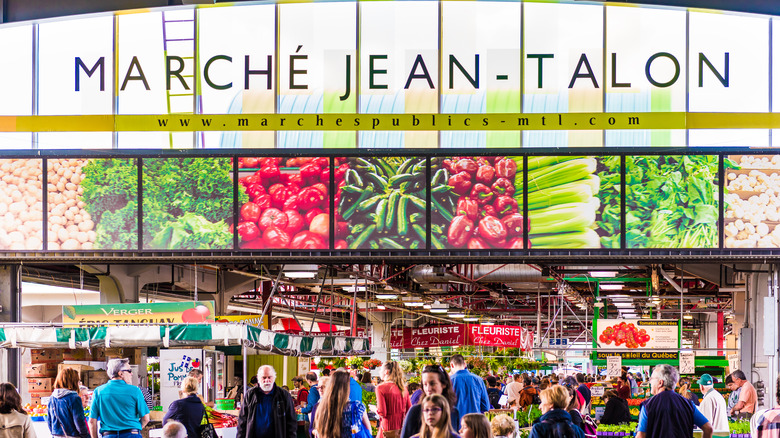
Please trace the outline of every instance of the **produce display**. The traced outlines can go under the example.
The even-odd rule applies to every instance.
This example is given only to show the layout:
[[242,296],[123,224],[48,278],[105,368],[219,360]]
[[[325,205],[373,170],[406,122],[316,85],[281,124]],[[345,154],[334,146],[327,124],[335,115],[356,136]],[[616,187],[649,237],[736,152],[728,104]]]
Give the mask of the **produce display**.
[[780,156],[752,155],[730,156],[729,167],[726,173],[726,194],[724,198],[726,204],[724,234],[724,246],[728,248],[780,248]]
[[42,202],[42,159],[0,159],[0,225],[0,250],[42,250],[43,207]]
[[238,417],[227,413],[223,413],[216,410],[210,407],[206,407],[207,418],[209,423],[213,424],[215,428],[237,427],[238,423]]
[[[336,227],[337,241],[336,249],[340,249],[342,233],[346,234],[344,241],[348,249],[426,249],[427,236],[426,215],[427,183],[426,179],[427,159],[412,157],[374,157],[370,158],[349,158],[344,171],[344,182],[338,182]],[[431,247],[438,249],[435,243]]]
[[616,425],[609,425],[599,424],[596,429],[598,436],[632,436],[636,432],[637,424],[636,422],[627,423]]
[[[149,249],[233,249],[233,234],[230,228],[233,217],[233,168],[230,158],[214,157],[186,157],[184,158],[148,158],[143,160],[143,248]],[[246,202],[246,195],[239,194],[239,202]]]
[[603,344],[610,345],[614,342],[615,347],[624,345],[628,348],[632,349],[646,346],[651,337],[645,329],[639,329],[632,323],[621,322],[621,323],[608,327],[599,335],[599,342]]
[[[286,159],[279,157],[243,157],[238,159],[239,175],[239,192],[247,198],[241,203],[237,229],[241,249],[293,249],[304,250],[329,248],[330,216],[330,196],[331,166],[329,157],[299,157]],[[337,183],[343,181],[348,165],[339,158],[335,158],[335,179]],[[337,249],[346,247],[344,241],[336,243]],[[343,223],[336,223],[341,228],[345,227]]]
[[715,155],[678,155],[674,156],[626,156],[626,239],[628,248],[718,248],[719,197],[718,192],[718,176],[719,158]]
[[522,175],[522,160],[518,161],[521,170],[518,174],[518,163],[516,159],[502,156],[482,157],[460,156],[434,161],[432,169],[431,192],[432,204],[431,235],[433,249],[454,248],[480,249],[503,248],[524,249],[523,233],[525,222],[522,213],[522,190],[516,190],[516,175]]
[[48,414],[48,406],[39,404],[33,407],[29,402],[23,407],[24,409],[30,417],[32,421],[45,421]]
[[[94,239],[91,246],[96,249],[106,249],[125,250],[138,248],[138,168],[136,159],[91,159],[89,160],[60,160],[60,168],[56,170],[58,175],[61,169],[71,170],[75,176],[80,173],[78,206],[83,203],[83,208],[89,216],[82,215],[82,220],[91,220],[94,224]],[[53,187],[51,174],[54,160],[49,160],[48,166],[50,175],[49,198],[50,211],[58,206],[61,199],[67,199],[67,195],[62,193],[60,183],[67,173],[63,172],[57,184]],[[49,216],[49,249],[52,249],[52,231],[56,228],[51,216]],[[61,246],[66,242],[61,240],[60,249],[69,249]],[[75,171],[71,166],[80,165]],[[79,228],[89,226],[78,224]],[[86,249],[82,244],[82,249]],[[52,190],[56,187],[57,191]]]
[[[597,157],[574,156],[528,157],[528,212],[530,249],[579,248],[619,248],[620,222],[620,159],[615,157],[604,159]],[[518,175],[514,184],[522,188],[523,175]],[[518,198],[522,202],[522,190]]]

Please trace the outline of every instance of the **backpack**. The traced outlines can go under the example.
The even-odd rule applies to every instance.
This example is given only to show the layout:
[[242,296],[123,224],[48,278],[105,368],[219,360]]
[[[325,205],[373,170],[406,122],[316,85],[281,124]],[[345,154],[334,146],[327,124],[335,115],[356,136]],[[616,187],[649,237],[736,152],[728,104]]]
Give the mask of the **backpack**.
[[576,435],[573,429],[571,421],[565,421],[553,422],[549,420],[544,420],[544,423],[550,426],[551,438],[576,438]]
[[541,405],[542,402],[539,395],[539,390],[535,388],[534,387],[534,391],[532,395],[532,404],[537,405]]
[[496,390],[494,391],[490,391],[488,394],[489,401],[493,409],[499,409],[499,401],[502,395],[500,391]]

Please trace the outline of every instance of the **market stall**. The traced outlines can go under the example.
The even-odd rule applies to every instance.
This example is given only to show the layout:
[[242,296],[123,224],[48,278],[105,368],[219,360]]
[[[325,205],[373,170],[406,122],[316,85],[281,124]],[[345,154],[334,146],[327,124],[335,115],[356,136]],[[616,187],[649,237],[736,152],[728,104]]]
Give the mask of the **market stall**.
[[[92,361],[98,364],[110,357],[124,357],[125,350],[134,352],[144,349],[139,347],[179,348],[177,352],[186,352],[210,346],[241,346],[244,359],[244,381],[247,375],[246,360],[248,350],[264,351],[278,355],[302,357],[368,355],[372,354],[368,339],[342,336],[314,336],[279,333],[245,324],[223,323],[207,324],[137,324],[109,326],[68,327],[53,324],[45,325],[16,324],[0,325],[0,348],[31,348],[42,362],[28,364],[28,370],[48,377],[35,377],[40,394],[51,393],[53,381],[60,367],[73,367],[78,369],[83,376],[94,376],[104,383],[107,379],[106,372],[89,365],[67,363],[63,359],[66,353],[71,357],[94,359],[96,351],[103,355],[103,361]],[[45,422],[46,417],[45,406],[48,396],[41,396],[31,408],[38,438],[51,437]],[[225,421],[232,426],[217,428],[219,435],[228,438],[235,437],[235,427],[232,422]],[[223,412],[215,409],[213,417],[238,414],[233,409]],[[164,412],[155,410],[154,420],[163,418]],[[191,366],[192,362],[182,372],[185,376]],[[159,436],[158,432],[150,431],[149,436]]]

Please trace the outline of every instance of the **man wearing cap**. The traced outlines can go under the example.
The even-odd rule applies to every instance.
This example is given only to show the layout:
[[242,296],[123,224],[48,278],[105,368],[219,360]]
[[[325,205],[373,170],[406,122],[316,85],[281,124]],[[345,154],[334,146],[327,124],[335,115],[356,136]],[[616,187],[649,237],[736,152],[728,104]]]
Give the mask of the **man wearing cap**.
[[712,376],[704,373],[698,381],[703,395],[703,399],[699,407],[700,412],[708,419],[715,433],[721,432],[725,433],[729,433],[728,413],[725,399],[718,391],[714,389],[714,382]]

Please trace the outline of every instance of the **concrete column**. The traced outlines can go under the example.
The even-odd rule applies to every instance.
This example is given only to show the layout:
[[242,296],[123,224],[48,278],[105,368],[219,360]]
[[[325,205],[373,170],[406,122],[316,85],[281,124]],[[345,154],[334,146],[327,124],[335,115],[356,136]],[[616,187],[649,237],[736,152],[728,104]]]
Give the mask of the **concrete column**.
[[758,272],[750,274],[747,283],[747,290],[744,307],[744,326],[740,332],[739,342],[740,352],[740,367],[754,386],[759,381],[763,383],[765,395],[763,399],[763,403],[759,403],[759,408],[775,406],[776,380],[778,373],[778,320],[777,316],[778,308],[778,300],[777,285],[780,280],[780,274],[772,272],[769,265],[754,265],[753,270],[768,270],[768,273]]
[[[10,323],[21,322],[21,279],[18,265],[2,265],[0,268],[0,292],[0,323]],[[0,364],[5,364],[5,366],[0,366],[0,381],[10,382],[20,389],[21,372],[21,365],[19,349],[6,349],[0,359]]]

